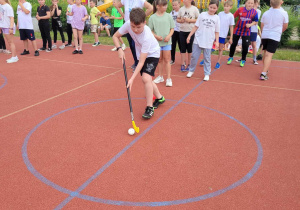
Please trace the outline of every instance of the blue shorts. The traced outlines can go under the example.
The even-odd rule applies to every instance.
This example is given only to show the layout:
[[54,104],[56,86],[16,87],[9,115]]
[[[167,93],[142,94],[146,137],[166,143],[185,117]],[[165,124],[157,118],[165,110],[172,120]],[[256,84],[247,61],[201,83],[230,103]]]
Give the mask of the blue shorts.
[[257,33],[255,32],[251,32],[250,35],[250,41],[252,42],[256,42],[257,38]]
[[165,45],[167,46],[162,46],[160,47],[161,51],[167,51],[171,50],[171,45]]
[[219,37],[219,44],[225,44],[225,38]]
[[36,39],[35,38],[34,31],[30,29],[21,29],[19,30],[20,34],[20,40],[26,40],[28,39],[32,41]]

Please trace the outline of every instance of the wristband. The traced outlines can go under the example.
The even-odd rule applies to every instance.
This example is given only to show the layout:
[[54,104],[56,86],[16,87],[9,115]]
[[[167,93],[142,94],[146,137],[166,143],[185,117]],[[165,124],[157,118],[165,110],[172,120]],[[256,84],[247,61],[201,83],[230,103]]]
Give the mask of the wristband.
[[117,51],[122,48],[123,47],[117,47]]

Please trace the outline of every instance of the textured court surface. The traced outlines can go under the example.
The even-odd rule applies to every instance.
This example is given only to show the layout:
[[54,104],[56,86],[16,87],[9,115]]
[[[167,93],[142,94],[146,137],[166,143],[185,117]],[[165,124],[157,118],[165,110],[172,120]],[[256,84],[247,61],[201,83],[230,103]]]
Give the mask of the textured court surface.
[[[62,50],[55,50],[51,53],[41,52],[40,57],[34,57],[32,47],[30,55],[21,58],[17,64],[6,64],[7,55],[0,54],[0,171],[0,209],[172,209],[300,209],[300,145],[299,141],[300,109],[300,62],[273,61],[268,81],[258,80],[263,65],[251,65],[252,59],[241,69],[235,61],[231,66],[222,65],[221,69],[213,71],[209,82],[203,82],[203,67],[198,66],[196,72],[190,80],[180,70],[180,54],[177,55],[176,64],[172,66],[173,87],[168,88],[162,83],[158,85],[162,94],[166,97],[167,101],[155,111],[154,117],[146,122],[141,118],[145,108],[144,89],[139,76],[135,81],[132,92],[135,121],[142,132],[131,137],[126,133],[131,124],[122,66],[116,52],[110,52],[111,46],[101,46],[94,48],[90,45],[84,44],[84,55],[72,55],[73,47]],[[126,50],[127,66],[133,63],[129,48]],[[18,53],[22,52],[22,43],[16,40]],[[216,56],[212,56],[212,63],[215,64]]]

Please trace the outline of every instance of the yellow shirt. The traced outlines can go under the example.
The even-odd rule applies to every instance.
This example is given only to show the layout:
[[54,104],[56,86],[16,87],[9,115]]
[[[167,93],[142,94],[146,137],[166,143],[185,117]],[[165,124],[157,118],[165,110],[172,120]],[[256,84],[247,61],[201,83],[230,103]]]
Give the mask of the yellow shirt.
[[97,25],[99,22],[98,21],[98,17],[96,17],[96,15],[99,11],[100,12],[97,8],[98,7],[93,7],[90,11],[91,20],[91,24],[93,25]]

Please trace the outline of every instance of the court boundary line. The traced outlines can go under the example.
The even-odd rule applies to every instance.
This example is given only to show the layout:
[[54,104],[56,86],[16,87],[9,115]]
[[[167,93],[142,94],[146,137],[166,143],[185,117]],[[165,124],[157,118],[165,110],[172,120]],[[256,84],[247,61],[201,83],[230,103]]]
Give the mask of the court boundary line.
[[84,84],[79,86],[72,89],[59,94],[46,99],[36,103],[32,105],[30,105],[26,107],[13,112],[0,117],[0,121],[1,120],[8,117],[21,112],[36,106],[46,102],[54,99],[69,93],[91,84],[106,78],[115,74],[116,73],[123,71],[123,69],[118,69],[120,70],[116,71],[104,76],[97,79]]

